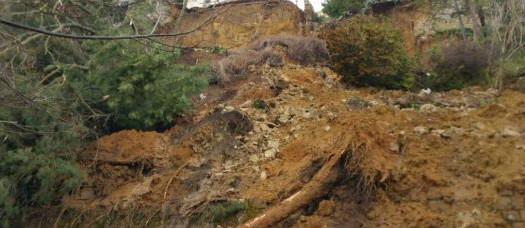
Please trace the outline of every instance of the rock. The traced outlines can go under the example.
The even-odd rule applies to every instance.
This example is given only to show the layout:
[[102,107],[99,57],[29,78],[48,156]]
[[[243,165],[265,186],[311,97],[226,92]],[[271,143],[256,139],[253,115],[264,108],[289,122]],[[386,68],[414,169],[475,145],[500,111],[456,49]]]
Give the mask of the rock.
[[399,153],[400,151],[400,146],[398,142],[392,142],[390,146],[391,151],[395,153]]
[[501,133],[501,136],[506,137],[519,137],[522,135],[517,131],[509,128],[505,128]]
[[267,173],[264,171],[262,171],[260,175],[260,179],[262,180],[266,180],[267,178]]
[[275,158],[277,153],[277,149],[273,148],[272,148],[270,149],[269,149],[264,152],[264,156],[267,158]]
[[240,105],[241,108],[248,108],[253,107],[253,102],[250,100],[247,101]]
[[303,117],[307,119],[311,119],[314,118],[314,114],[311,112],[307,110],[307,112],[306,110],[303,114]]
[[358,110],[362,110],[371,107],[372,105],[371,103],[367,101],[360,98],[349,98],[349,99],[344,101],[345,105],[349,110],[349,111]]
[[272,141],[268,141],[268,144],[267,144],[269,148],[278,149],[279,147],[279,141],[273,140]]
[[259,159],[257,155],[251,155],[249,158],[250,161],[256,163]]
[[434,112],[439,110],[440,109],[432,104],[423,104],[425,105],[421,106],[420,110],[422,111],[429,112]]
[[328,132],[331,128],[331,127],[327,125],[327,126],[324,127],[324,131]]
[[431,133],[437,135],[438,136],[442,135],[445,131],[446,130],[439,129],[435,129],[431,131]]
[[520,216],[518,212],[516,211],[507,211],[502,213],[502,217],[506,220],[510,222],[516,222],[520,220]]
[[417,134],[422,135],[427,133],[428,131],[425,127],[421,126],[418,126],[414,128],[414,132]]
[[336,118],[337,118],[337,114],[334,113],[329,111],[326,115],[327,115],[328,119],[332,121],[333,120]]
[[432,93],[432,90],[429,88],[425,89],[422,89],[418,95],[421,96],[423,96],[428,95]]

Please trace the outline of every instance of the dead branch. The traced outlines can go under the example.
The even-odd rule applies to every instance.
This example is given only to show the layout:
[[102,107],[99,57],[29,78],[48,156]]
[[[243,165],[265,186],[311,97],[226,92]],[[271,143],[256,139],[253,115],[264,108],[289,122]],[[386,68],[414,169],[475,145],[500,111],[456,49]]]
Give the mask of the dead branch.
[[0,18],[0,24],[2,24],[16,28],[31,31],[36,33],[43,34],[56,37],[72,39],[95,40],[111,40],[134,39],[144,39],[156,37],[167,37],[180,36],[188,34],[193,32],[197,30],[206,24],[217,16],[217,14],[209,17],[200,24],[193,28],[186,31],[164,34],[133,35],[117,36],[89,36],[70,34],[54,32],[26,25],[20,24],[15,22]]
[[310,203],[314,199],[321,197],[327,192],[335,182],[339,176],[340,170],[338,170],[337,165],[344,156],[343,156],[347,151],[346,149],[333,155],[329,159],[308,184],[304,186],[301,190],[269,209],[261,215],[256,218],[249,221],[238,227],[241,228],[250,228],[269,227],[284,219],[294,212]]

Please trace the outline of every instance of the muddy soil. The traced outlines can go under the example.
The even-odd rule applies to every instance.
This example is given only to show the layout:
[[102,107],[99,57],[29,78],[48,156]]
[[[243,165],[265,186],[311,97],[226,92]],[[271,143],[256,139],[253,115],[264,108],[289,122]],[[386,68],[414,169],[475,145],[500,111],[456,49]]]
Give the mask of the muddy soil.
[[[525,94],[507,90],[500,94],[490,89],[474,88],[444,93],[389,91],[345,88],[338,83],[338,76],[327,69],[290,65],[280,68],[262,67],[255,69],[251,76],[223,85],[214,85],[195,101],[195,113],[186,116],[184,123],[162,133],[125,131],[101,138],[82,154],[81,163],[88,176],[88,182],[74,195],[64,199],[64,210],[50,219],[50,223],[79,227],[104,226],[120,226],[235,227],[257,216],[311,184],[324,165],[339,151],[353,151],[341,166],[333,182],[312,200],[273,226],[278,227],[525,227]],[[217,216],[218,205],[233,205],[232,203],[243,205],[240,209]]]

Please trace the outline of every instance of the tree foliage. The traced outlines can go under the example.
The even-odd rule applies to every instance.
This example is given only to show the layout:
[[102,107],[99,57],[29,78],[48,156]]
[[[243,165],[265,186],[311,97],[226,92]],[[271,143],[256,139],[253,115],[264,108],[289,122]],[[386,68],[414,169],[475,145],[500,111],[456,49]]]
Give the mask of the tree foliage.
[[329,0],[325,3],[323,3],[323,12],[327,14],[329,16],[333,18],[338,18],[344,15],[346,12],[351,11],[358,11],[365,7],[366,5],[366,0]]
[[[157,44],[151,40],[135,40],[106,42],[56,38],[0,25],[0,221],[0,226],[5,227],[20,225],[15,223],[28,207],[57,204],[63,196],[76,190],[83,183],[84,174],[75,164],[77,153],[101,134],[124,128],[152,129],[170,124],[176,114],[189,110],[192,96],[198,93],[206,84],[206,80],[198,75],[206,73],[208,67],[190,67],[174,64],[173,60],[178,56],[178,51]],[[3,13],[2,18],[49,31],[71,34],[85,35],[132,34],[129,23],[132,19],[127,13],[127,8],[109,1],[44,0],[40,1],[22,0],[0,0],[0,9]],[[155,30],[146,23],[136,25],[147,34]]]
[[391,23],[382,18],[358,15],[353,17],[349,20],[338,24],[332,29],[326,30],[321,36],[326,42],[331,54],[331,68],[343,76],[342,81],[347,84],[359,86],[373,86],[396,89],[401,88],[408,89],[412,87],[414,81],[413,66],[413,62],[406,54],[399,31],[393,27]]
[[105,113],[110,113],[109,130],[131,129],[152,130],[156,128],[163,128],[169,126],[177,114],[185,112],[191,104],[191,97],[199,93],[207,84],[206,78],[198,76],[208,71],[207,66],[186,67],[182,65],[174,64],[173,60],[178,56],[178,51],[162,51],[157,48],[150,49],[134,48],[130,42],[112,42],[98,49],[92,56],[90,62],[91,72],[87,75],[78,74],[78,80],[87,79],[82,85],[82,94],[90,100]]

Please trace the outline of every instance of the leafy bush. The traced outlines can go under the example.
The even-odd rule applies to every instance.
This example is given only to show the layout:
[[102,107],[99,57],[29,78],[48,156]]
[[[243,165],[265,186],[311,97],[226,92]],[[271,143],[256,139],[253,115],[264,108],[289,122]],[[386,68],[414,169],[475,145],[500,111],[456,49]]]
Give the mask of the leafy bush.
[[62,80],[55,80],[45,86],[33,81],[31,77],[18,75],[9,84],[5,77],[0,82],[0,96],[3,98],[0,103],[0,156],[0,223],[4,227],[9,226],[10,220],[18,217],[22,207],[56,203],[65,195],[77,189],[84,180],[84,175],[74,164],[75,152],[80,149],[90,132],[83,126],[81,114],[76,111],[78,105],[75,101],[75,97],[63,87],[67,87]]
[[439,49],[434,48],[430,54],[430,59],[434,64],[432,73],[423,75],[418,78],[419,84],[427,88],[431,88],[434,90],[446,90],[459,89],[469,85],[486,83],[487,77],[487,68],[489,65],[489,54],[486,48],[482,45],[469,42],[459,42],[444,46]]
[[199,75],[208,71],[207,66],[186,67],[182,65],[173,64],[173,60],[179,55],[176,51],[167,52],[156,49],[148,50],[133,48],[128,44],[124,46],[120,43],[110,43],[97,50],[91,59],[91,65],[93,69],[88,76],[78,75],[87,78],[87,82],[82,82],[85,88],[79,89],[85,97],[90,97],[97,107],[107,113],[111,114],[108,130],[112,132],[116,130],[127,129],[139,129],[143,130],[154,129],[163,129],[171,123],[176,115],[184,112],[191,106],[191,97],[199,93],[207,84],[207,80]]
[[326,41],[331,55],[331,68],[336,72],[342,75],[342,80],[345,84],[360,86],[371,86],[382,87],[390,89],[408,89],[412,87],[414,82],[414,63],[407,55],[405,51],[400,33],[386,19],[359,15],[348,20],[338,24],[333,28],[326,29],[320,36]]
[[366,1],[364,0],[329,0],[325,3],[323,3],[323,12],[333,18],[338,18],[342,16],[348,11],[358,11],[366,6]]

